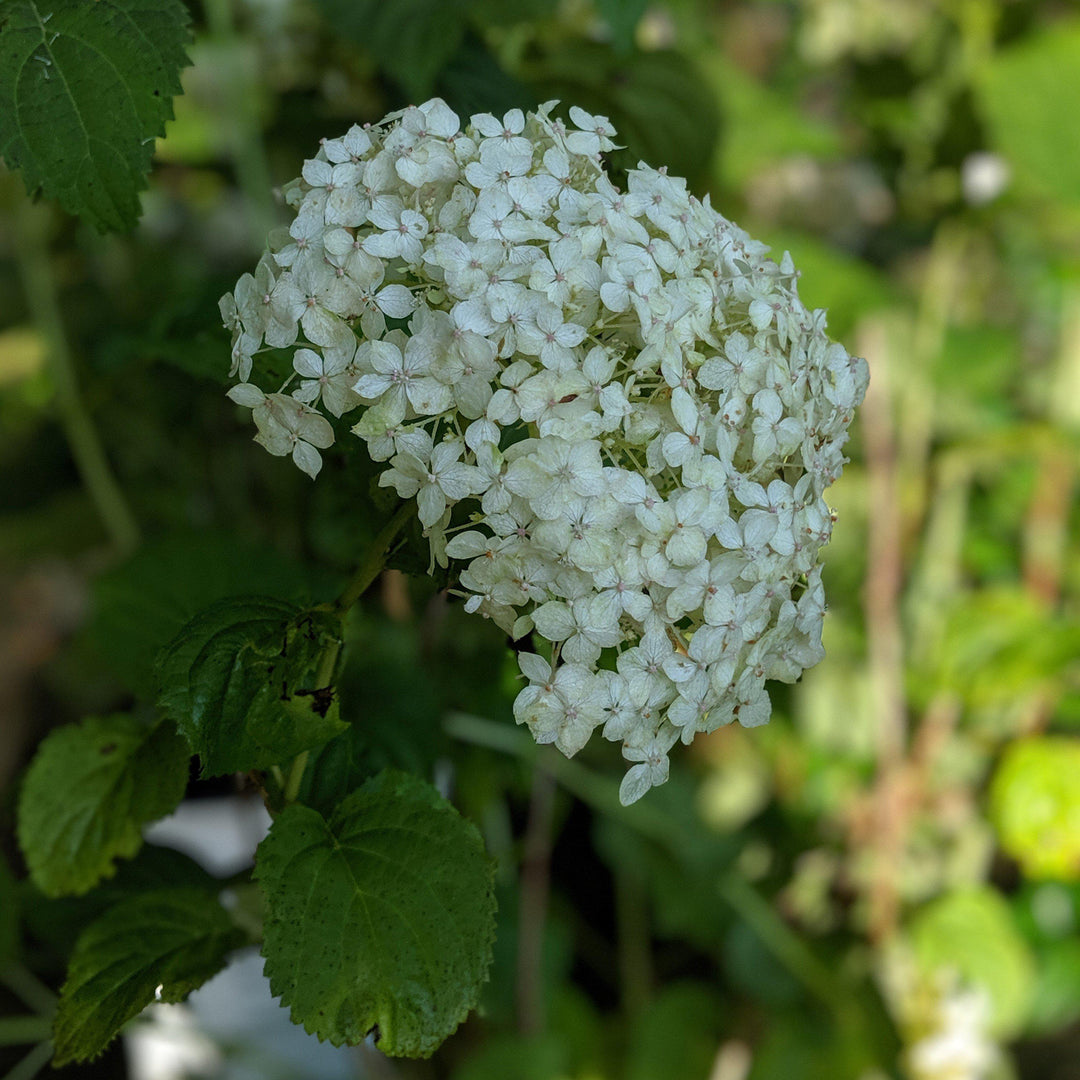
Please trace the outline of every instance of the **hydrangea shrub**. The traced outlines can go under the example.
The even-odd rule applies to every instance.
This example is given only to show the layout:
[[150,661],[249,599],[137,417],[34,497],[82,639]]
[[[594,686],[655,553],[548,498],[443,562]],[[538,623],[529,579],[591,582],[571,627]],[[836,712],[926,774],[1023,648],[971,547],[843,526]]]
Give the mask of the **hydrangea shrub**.
[[[833,528],[824,490],[841,474],[849,425],[868,384],[868,365],[826,337],[824,312],[801,304],[792,259],[770,260],[765,247],[686,190],[685,181],[640,163],[622,192],[606,174],[602,154],[616,146],[609,121],[573,107],[568,126],[545,104],[535,113],[475,114],[465,126],[443,100],[435,99],[325,141],[285,193],[296,218],[220,306],[232,339],[232,401],[252,409],[258,442],[315,477],[335,436],[327,415],[352,417],[372,459],[387,464],[378,482],[415,502],[435,562],[453,566],[467,609],[493,620],[516,640],[533,634],[551,645],[518,657],[525,684],[513,709],[535,738],[573,756],[599,727],[630,763],[619,793],[628,804],[667,778],[670,747],[735,720],[750,728],[770,718],[769,679],[791,682],[820,659],[824,596],[817,556]],[[293,348],[293,376],[276,390],[261,385],[257,357],[263,348]]]

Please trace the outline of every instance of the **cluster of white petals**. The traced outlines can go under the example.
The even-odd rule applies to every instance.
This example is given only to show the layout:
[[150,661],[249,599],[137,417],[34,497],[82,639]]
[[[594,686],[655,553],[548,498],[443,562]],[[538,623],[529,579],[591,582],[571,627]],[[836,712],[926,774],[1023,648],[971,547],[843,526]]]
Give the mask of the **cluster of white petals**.
[[[684,181],[640,164],[622,192],[606,176],[601,157],[615,134],[606,119],[571,107],[568,126],[543,107],[535,114],[474,115],[465,128],[443,100],[436,99],[324,142],[285,194],[296,219],[221,305],[233,342],[233,401],[253,409],[259,443],[314,476],[335,433],[327,417],[360,411],[354,427],[374,460],[388,462],[379,482],[416,503],[435,560],[457,565],[467,609],[491,618],[517,640],[534,631],[551,649],[519,655],[526,684],[515,702],[515,715],[541,741],[574,755],[598,726],[631,763],[620,792],[627,804],[667,777],[669,748],[733,720],[754,727],[771,715],[766,680],[792,681],[820,658],[824,597],[816,558],[833,525],[822,494],[841,472],[848,425],[867,385],[867,365],[826,338],[824,311],[808,311],[797,298],[795,269],[688,192]],[[251,381],[259,350],[293,348],[294,377],[273,393]]]

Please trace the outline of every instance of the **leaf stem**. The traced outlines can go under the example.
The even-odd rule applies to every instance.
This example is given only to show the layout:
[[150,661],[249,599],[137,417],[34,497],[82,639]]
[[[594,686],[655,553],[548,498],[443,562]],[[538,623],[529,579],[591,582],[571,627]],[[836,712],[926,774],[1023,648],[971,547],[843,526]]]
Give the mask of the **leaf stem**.
[[390,520],[376,536],[367,550],[361,564],[335,604],[335,610],[343,614],[353,606],[378,576],[384,567],[388,548],[413,514],[414,506],[412,502],[406,502],[398,509]]
[[110,467],[96,429],[79,391],[74,362],[64,326],[58,294],[47,243],[47,233],[50,215],[46,207],[33,205],[29,199],[21,199],[10,209],[16,235],[14,246],[27,304],[34,322],[45,343],[46,360],[54,387],[60,420],[81,478],[116,548],[124,555],[138,547],[140,536],[135,518]]

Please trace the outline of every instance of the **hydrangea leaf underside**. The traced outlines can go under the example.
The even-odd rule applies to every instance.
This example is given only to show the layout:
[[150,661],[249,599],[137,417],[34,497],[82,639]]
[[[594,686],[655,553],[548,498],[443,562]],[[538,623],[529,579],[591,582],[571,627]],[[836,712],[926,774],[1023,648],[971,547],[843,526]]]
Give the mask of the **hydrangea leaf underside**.
[[204,776],[261,768],[288,761],[297,754],[324,743],[345,729],[332,688],[316,686],[318,672],[325,650],[334,647],[340,633],[340,620],[326,611],[307,610],[270,598],[228,598],[212,605],[190,621],[164,650],[158,660],[159,702],[201,759]]
[[55,1065],[95,1057],[103,1051],[121,1027],[156,999],[169,1003],[179,1002],[223,968],[229,952],[245,944],[246,936],[232,924],[227,913],[211,895],[199,889],[167,890],[142,893],[111,907],[83,932],[72,955],[67,979],[60,996],[54,1029]]
[[272,989],[307,1031],[336,1044],[358,1044],[373,1030],[380,1050],[395,1056],[427,1057],[451,1034],[475,1004],[490,963],[494,930],[493,867],[476,829],[427,784],[406,774],[387,770],[345,799],[329,819],[308,807],[293,805],[281,812],[258,850],[256,870],[268,907],[263,953]]
[[190,38],[188,10],[177,0],[10,0],[0,8],[0,154],[9,167],[21,169],[28,192],[40,190],[102,231],[131,229],[139,215],[138,192],[144,187],[156,139],[172,115],[172,96],[181,92],[179,71],[189,62],[184,50]]
[[183,796],[188,776],[189,751],[169,724],[148,725],[129,715],[118,714],[60,728],[43,742],[26,775],[19,802],[18,838],[35,884],[47,895],[82,894],[115,871],[115,859],[132,857],[142,845],[141,826],[171,812]]

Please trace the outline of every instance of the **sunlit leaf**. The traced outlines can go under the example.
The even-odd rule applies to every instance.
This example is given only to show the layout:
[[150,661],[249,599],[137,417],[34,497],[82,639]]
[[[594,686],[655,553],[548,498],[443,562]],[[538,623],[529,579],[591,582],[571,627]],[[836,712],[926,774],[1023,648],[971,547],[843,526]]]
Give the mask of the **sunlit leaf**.
[[189,749],[169,723],[147,724],[132,715],[118,714],[59,728],[42,743],[24,779],[19,802],[18,839],[35,884],[48,896],[83,893],[115,871],[115,859],[132,857],[142,844],[141,826],[171,812],[183,795],[188,777]]

